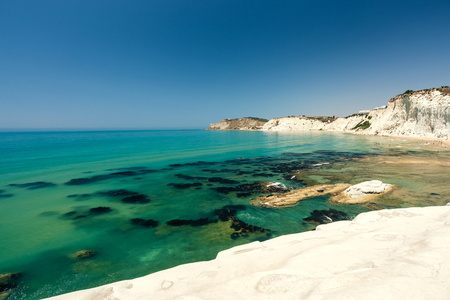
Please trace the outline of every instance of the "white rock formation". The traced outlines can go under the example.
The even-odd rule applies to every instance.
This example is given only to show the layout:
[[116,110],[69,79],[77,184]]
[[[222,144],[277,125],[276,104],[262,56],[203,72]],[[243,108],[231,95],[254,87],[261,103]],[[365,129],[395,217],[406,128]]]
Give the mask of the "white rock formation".
[[377,180],[373,180],[371,181],[367,181],[351,186],[344,191],[350,198],[362,197],[368,194],[379,194],[383,193],[391,186],[390,184],[386,184],[381,181]]
[[54,297],[53,300],[134,299],[315,299],[400,299],[417,300],[430,299],[439,300],[450,299],[450,205],[439,207],[415,208],[374,211],[358,215],[353,221],[342,221],[320,226],[314,231],[283,236],[263,242],[255,242],[220,252],[215,260],[183,265],[135,279],[123,281],[91,289]]
[[268,183],[267,188],[273,188],[277,190],[284,191],[290,190],[282,183],[278,182],[274,182],[269,184]]
[[350,186],[350,187],[343,191],[343,198],[346,198],[345,201],[339,201],[345,203],[363,203],[368,201],[378,196],[379,195],[384,194],[392,189],[394,185],[384,183],[378,180],[373,180],[371,181],[367,181],[354,185]]
[[378,107],[370,111],[365,111],[346,118],[337,118],[333,120],[326,120],[323,122],[319,119],[314,119],[310,117],[289,117],[273,119],[268,122],[263,126],[263,130],[281,131],[292,130],[319,130],[334,131],[355,132],[367,134],[394,136],[404,136],[438,138],[443,138],[448,139],[450,136],[450,88],[438,88],[402,94],[390,99],[387,107]]

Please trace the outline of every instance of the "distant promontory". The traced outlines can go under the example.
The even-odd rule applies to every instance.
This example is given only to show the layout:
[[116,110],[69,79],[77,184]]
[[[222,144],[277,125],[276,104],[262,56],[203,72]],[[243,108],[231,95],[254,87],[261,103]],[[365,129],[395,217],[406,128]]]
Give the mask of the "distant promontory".
[[244,117],[246,118],[230,119],[225,119],[218,123],[212,124],[206,130],[258,130],[262,129],[264,124],[265,124],[270,120],[260,118],[252,117]]

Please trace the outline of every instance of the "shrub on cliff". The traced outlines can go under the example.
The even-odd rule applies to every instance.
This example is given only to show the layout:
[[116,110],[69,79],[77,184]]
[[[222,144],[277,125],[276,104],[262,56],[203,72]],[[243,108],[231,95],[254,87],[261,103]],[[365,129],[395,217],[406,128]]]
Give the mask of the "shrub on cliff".
[[362,121],[360,122],[354,127],[351,129],[354,130],[360,129],[364,130],[370,127],[371,125],[372,124],[368,121]]

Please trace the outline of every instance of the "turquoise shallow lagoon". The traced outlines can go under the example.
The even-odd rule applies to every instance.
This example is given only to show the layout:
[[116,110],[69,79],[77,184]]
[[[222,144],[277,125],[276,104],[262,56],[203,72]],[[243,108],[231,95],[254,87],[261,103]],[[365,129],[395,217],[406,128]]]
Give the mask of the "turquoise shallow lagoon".
[[[304,221],[315,210],[335,209],[346,213],[350,218],[371,208],[366,205],[332,205],[325,196],[307,199],[294,206],[281,209],[269,209],[251,206],[249,201],[263,192],[255,190],[239,190],[239,186],[265,181],[281,182],[290,187],[300,187],[316,183],[357,182],[378,179],[398,185],[399,189],[377,202],[383,208],[445,204],[450,197],[446,183],[449,173],[449,152],[420,142],[322,132],[310,133],[245,132],[233,131],[140,131],[0,133],[0,273],[22,273],[17,285],[9,299],[38,299],[144,275],[184,263],[213,259],[219,251],[245,243],[313,229],[315,224]],[[243,232],[231,227],[232,221],[223,219],[218,212],[224,209],[235,210],[235,219],[252,230]],[[74,258],[73,254],[81,250],[93,250],[97,255],[86,259]],[[173,220],[190,220],[195,222],[174,226]],[[292,174],[297,174],[297,180],[292,180]]]

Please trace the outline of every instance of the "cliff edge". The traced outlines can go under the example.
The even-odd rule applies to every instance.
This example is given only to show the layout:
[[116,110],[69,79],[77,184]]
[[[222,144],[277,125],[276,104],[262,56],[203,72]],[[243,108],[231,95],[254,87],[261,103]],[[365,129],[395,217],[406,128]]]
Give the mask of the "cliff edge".
[[416,91],[408,91],[389,100],[388,105],[357,113],[344,118],[318,117],[288,117],[272,119],[263,126],[262,130],[275,131],[304,130],[314,130],[335,131],[352,132],[372,135],[403,136],[437,138],[449,139],[450,133],[450,87],[442,87]]
[[260,118],[250,117],[244,117],[246,118],[230,119],[225,119],[218,123],[212,123],[206,130],[253,130],[262,129],[264,124],[268,122],[268,120]]

